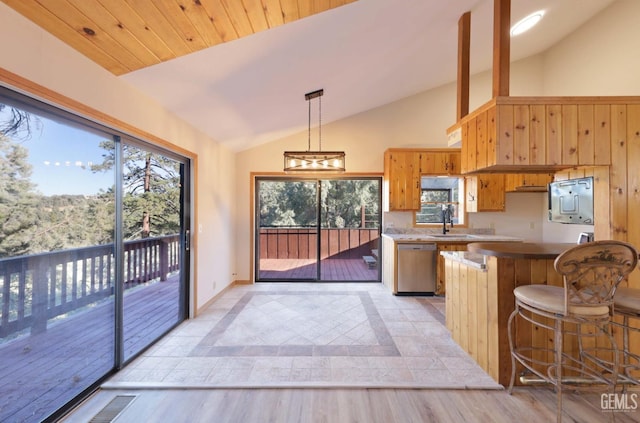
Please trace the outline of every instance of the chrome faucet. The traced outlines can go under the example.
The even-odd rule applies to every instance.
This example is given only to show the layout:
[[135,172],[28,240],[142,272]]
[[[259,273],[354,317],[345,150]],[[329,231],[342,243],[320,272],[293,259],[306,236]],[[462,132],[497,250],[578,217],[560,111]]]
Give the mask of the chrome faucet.
[[452,205],[447,205],[443,204],[442,207],[442,214],[443,230],[443,234],[445,234],[451,230],[447,229],[446,225],[447,223],[447,219],[451,229],[452,227],[453,229],[453,212]]

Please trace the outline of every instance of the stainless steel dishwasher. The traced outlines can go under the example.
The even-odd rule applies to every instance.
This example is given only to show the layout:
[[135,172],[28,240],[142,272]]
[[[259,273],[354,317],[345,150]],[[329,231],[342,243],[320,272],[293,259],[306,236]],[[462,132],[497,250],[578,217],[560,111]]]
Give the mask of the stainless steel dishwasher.
[[397,267],[398,295],[417,294],[434,294],[436,287],[436,268],[437,248],[436,244],[430,243],[398,243],[397,248]]

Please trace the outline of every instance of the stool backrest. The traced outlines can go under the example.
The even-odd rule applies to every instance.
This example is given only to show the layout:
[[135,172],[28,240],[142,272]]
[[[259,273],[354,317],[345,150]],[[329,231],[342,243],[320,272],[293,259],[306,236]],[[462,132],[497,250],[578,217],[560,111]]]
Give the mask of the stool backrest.
[[604,240],[577,245],[577,246],[563,252],[555,259],[554,266],[557,272],[563,275],[565,292],[565,307],[574,306],[611,306],[616,287],[628,274],[634,270],[638,262],[638,253],[632,245],[622,241]]

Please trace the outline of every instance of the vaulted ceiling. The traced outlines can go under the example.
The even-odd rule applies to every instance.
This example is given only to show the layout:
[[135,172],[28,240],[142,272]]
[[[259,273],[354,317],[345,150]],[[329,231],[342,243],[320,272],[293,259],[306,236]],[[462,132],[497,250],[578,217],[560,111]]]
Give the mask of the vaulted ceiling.
[[[491,69],[493,0],[77,0],[0,0],[116,76],[149,96],[218,142],[238,151],[307,129],[307,107],[303,94],[323,87],[323,123],[334,121],[455,81],[456,76],[458,20],[464,12],[471,11],[471,74]],[[544,20],[531,31],[511,40],[511,61],[543,52],[598,14],[613,2],[626,0],[512,0],[512,23],[536,10],[546,10]]]

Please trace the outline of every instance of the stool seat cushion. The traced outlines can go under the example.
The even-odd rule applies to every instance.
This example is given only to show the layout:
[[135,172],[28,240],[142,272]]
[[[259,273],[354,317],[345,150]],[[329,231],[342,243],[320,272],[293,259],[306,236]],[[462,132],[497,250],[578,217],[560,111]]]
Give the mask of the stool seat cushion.
[[640,289],[636,289],[624,287],[617,287],[614,297],[614,311],[618,311],[636,314],[640,314]]
[[[540,284],[518,286],[514,291],[514,295],[518,301],[546,312],[563,315],[565,314],[565,296],[564,288],[555,286],[551,286]],[[569,314],[581,316],[590,316],[590,317],[607,315],[609,312],[609,307],[605,305],[591,306],[569,305]]]

